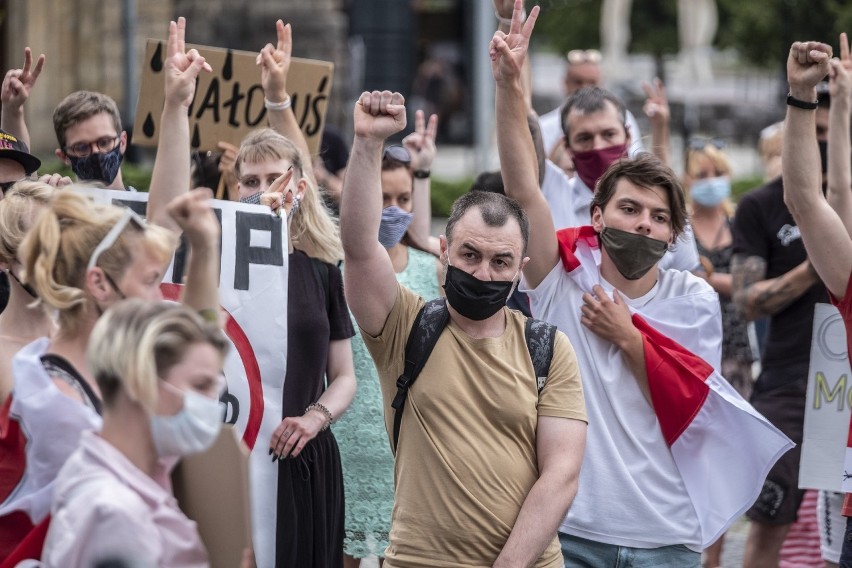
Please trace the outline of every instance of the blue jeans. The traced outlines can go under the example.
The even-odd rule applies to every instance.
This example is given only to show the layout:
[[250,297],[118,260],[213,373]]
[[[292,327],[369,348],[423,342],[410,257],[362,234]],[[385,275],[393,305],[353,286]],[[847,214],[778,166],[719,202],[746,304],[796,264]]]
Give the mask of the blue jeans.
[[842,545],[842,550],[838,568],[852,568],[852,517],[848,517]]
[[701,553],[690,550],[685,545],[673,545],[655,548],[633,548],[601,543],[566,534],[559,532],[559,536],[565,568],[660,568],[664,567],[679,568],[701,568]]

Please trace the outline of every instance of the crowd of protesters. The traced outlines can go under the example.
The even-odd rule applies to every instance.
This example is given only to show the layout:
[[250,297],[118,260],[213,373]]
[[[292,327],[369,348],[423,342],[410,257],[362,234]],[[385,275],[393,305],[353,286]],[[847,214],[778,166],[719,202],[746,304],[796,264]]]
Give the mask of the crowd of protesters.
[[[286,369],[280,411],[269,439],[258,440],[276,468],[272,550],[243,549],[241,566],[352,568],[374,555],[387,567],[493,567],[721,566],[725,532],[744,515],[750,520],[743,567],[852,565],[852,530],[842,533],[852,504],[842,493],[807,493],[798,485],[814,308],[821,301],[838,307],[852,348],[852,170],[850,132],[852,56],[844,33],[837,58],[827,43],[794,42],[787,59],[787,117],[759,134],[767,181],[734,203],[731,162],[713,135],[689,141],[680,176],[670,168],[669,108],[663,83],[645,84],[649,138],[618,96],[602,87],[600,52],[577,49],[566,54],[565,101],[539,118],[531,108],[528,50],[540,10],[523,11],[523,1],[494,0],[498,29],[487,46],[495,87],[496,135],[501,171],[485,173],[453,206],[443,235],[431,235],[430,191],[439,117],[406,107],[402,94],[388,91],[364,92],[354,105],[352,150],[329,128],[321,156],[313,156],[292,108],[288,84],[293,40],[290,24],[275,22],[276,39],[257,54],[269,125],[209,155],[192,154],[189,115],[199,75],[212,71],[205,58],[185,45],[186,20],[170,22],[159,142],[149,188],[127,187],[120,168],[130,141],[110,96],[81,90],[59,99],[53,117],[58,156],[77,180],[45,171],[30,150],[24,107],[50,62],[25,47],[23,67],[6,72],[0,97],[0,566],[210,566],[208,547],[173,495],[170,474],[181,458],[208,450],[223,424],[224,361],[230,346],[220,311],[218,250],[223,234],[211,205],[214,197],[263,206],[286,226]],[[190,249],[179,303],[164,301],[161,283],[182,238]],[[148,192],[146,218],[121,205],[95,203],[88,188]],[[789,559],[806,517],[817,517],[818,532],[804,556]],[[406,130],[409,115],[416,124],[399,146],[387,140]],[[758,352],[754,329],[765,326]]]

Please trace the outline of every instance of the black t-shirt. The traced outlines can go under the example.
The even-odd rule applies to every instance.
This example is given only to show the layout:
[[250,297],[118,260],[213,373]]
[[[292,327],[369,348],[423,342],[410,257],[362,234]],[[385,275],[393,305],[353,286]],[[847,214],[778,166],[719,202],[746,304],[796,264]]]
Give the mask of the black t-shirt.
[[355,335],[344,296],[341,272],[337,267],[326,263],[330,298],[326,299],[326,292],[313,266],[314,261],[304,253],[298,250],[289,255],[289,264],[287,368],[283,394],[283,417],[301,416],[308,405],[316,401],[324,390],[329,345],[330,341],[350,338]]
[[[771,279],[785,274],[803,262],[807,257],[798,227],[783,201],[783,186],[780,177],[744,195],[737,208],[733,229],[733,253],[761,257],[767,261],[766,279]],[[825,287],[819,282],[787,307],[771,317],[761,360],[762,368],[770,371],[771,384],[759,385],[762,391],[798,379],[807,380],[798,370],[795,378],[782,371],[796,365],[809,363],[815,303],[828,301]]]

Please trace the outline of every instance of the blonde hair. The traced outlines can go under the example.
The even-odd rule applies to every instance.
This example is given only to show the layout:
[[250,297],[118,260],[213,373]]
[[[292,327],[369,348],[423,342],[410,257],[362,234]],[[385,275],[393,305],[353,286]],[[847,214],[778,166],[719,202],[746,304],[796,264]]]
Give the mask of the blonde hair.
[[[94,250],[123,214],[124,209],[120,206],[95,204],[86,196],[65,189],[56,192],[33,225],[21,244],[19,256],[24,266],[24,280],[32,284],[44,306],[58,311],[60,327],[68,331],[75,331],[81,322],[80,317],[89,296],[84,290],[87,265]],[[168,230],[149,224],[144,229],[131,222],[113,245],[100,256],[97,264],[114,279],[119,279],[133,259],[132,254],[135,246],[140,243],[166,265],[176,248],[177,240]]]
[[330,213],[322,200],[315,180],[308,160],[291,140],[269,128],[254,130],[242,141],[235,165],[236,174],[239,178],[242,163],[257,163],[274,160],[288,160],[294,167],[294,183],[304,179],[306,188],[298,209],[294,214],[290,224],[291,238],[295,246],[311,256],[335,265],[344,257],[337,223]]
[[0,202],[0,262],[12,264],[17,260],[17,252],[28,231],[42,208],[47,205],[54,191],[53,187],[45,183],[30,181],[20,181],[13,185]]
[[[693,182],[697,179],[698,171],[698,158],[703,156],[709,160],[715,171],[715,176],[731,176],[731,171],[730,163],[723,151],[712,144],[708,143],[702,148],[690,148],[687,152],[685,163],[685,173]],[[728,216],[733,215],[734,208],[730,198],[726,198],[722,203],[722,207]],[[692,203],[691,194],[690,190],[689,195],[690,204]]]
[[182,361],[190,347],[197,344],[211,344],[223,360],[229,343],[221,330],[205,321],[197,314],[183,305],[165,302],[150,302],[138,299],[128,299],[116,303],[105,312],[93,329],[86,351],[87,361],[102,393],[104,404],[111,407],[120,391],[125,392],[131,400],[138,402],[150,413],[154,413],[157,402],[157,380],[168,373],[169,369]]

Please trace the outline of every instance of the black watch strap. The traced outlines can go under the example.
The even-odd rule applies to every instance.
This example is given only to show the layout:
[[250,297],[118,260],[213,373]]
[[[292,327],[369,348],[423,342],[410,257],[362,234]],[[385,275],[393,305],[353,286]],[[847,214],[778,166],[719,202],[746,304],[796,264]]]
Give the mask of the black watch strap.
[[801,109],[808,110],[815,110],[818,106],[818,102],[804,101],[793,97],[792,94],[788,94],[786,101],[787,105],[796,107]]
[[427,179],[429,178],[431,174],[430,170],[414,170],[413,174],[414,178],[419,179]]

